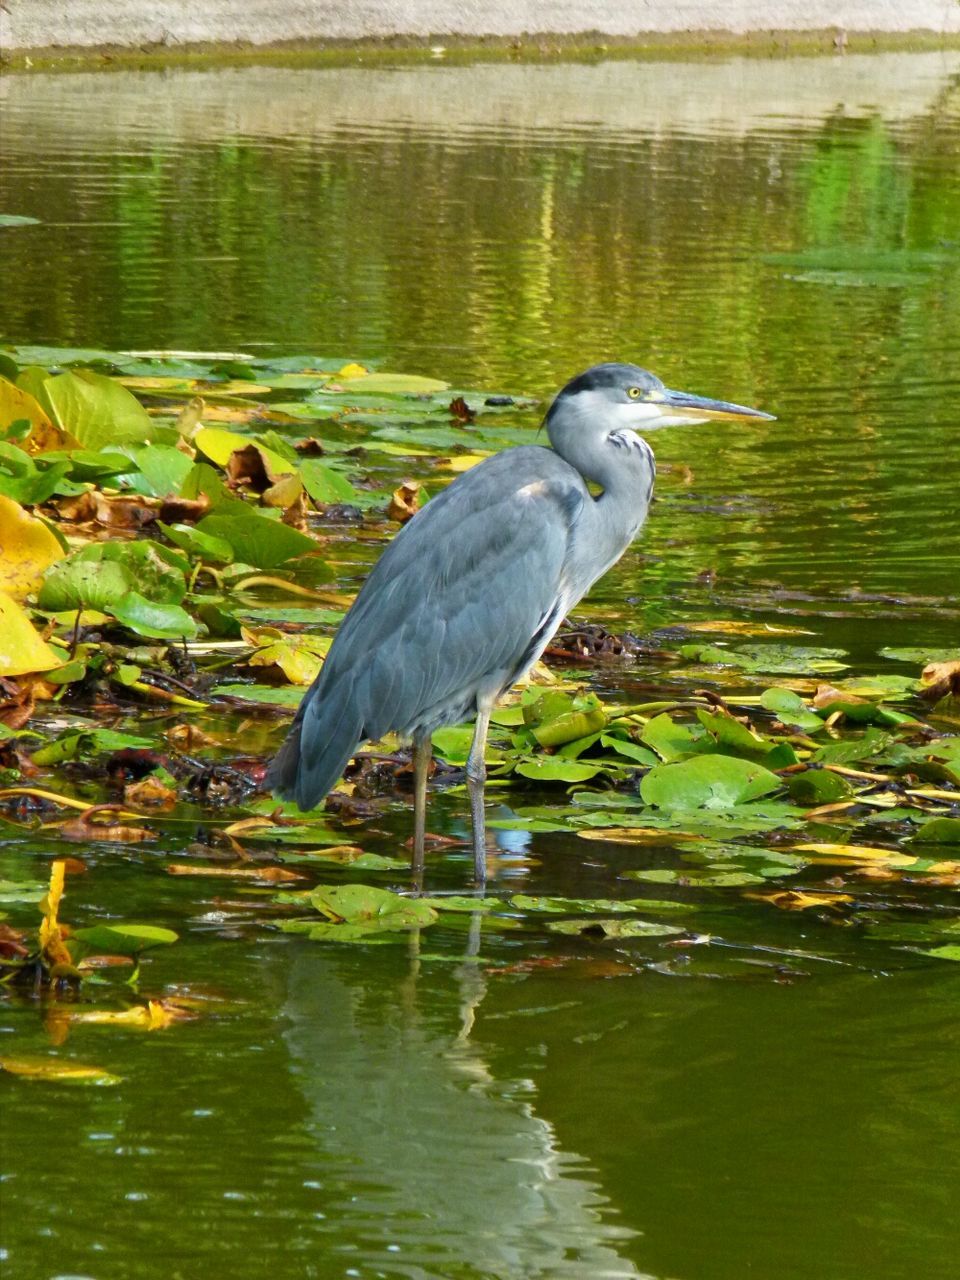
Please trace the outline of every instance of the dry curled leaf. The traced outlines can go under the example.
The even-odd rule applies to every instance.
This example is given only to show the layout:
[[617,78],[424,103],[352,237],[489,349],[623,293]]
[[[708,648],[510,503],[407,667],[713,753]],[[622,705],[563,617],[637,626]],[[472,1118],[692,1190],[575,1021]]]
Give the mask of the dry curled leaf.
[[847,894],[814,892],[795,890],[781,890],[766,893],[748,892],[743,895],[750,899],[768,902],[782,910],[799,911],[814,907],[836,908],[839,904],[854,901],[853,897]]
[[960,697],[960,661],[929,663],[921,673],[921,696],[932,702],[951,695]]
[[418,481],[405,481],[393,492],[388,508],[388,517],[403,524],[413,517],[419,509],[421,486]]
[[158,809],[171,809],[176,805],[178,797],[177,792],[165,784],[154,775],[148,775],[139,781],[126,785],[123,793],[125,801],[131,804]]
[[116,817],[119,806],[111,805],[102,805],[89,808],[77,816],[57,825],[63,838],[79,842],[96,841],[105,841],[117,843],[135,843],[154,838],[154,833],[144,828],[130,826],[110,821],[110,817]]
[[165,732],[164,736],[167,742],[181,750],[191,752],[202,747],[220,745],[219,740],[215,737],[190,724],[183,723],[172,726]]
[[280,866],[267,866],[263,867],[249,866],[229,867],[205,864],[168,864],[165,869],[168,874],[179,876],[200,876],[255,880],[267,883],[280,883],[305,879],[302,874]]

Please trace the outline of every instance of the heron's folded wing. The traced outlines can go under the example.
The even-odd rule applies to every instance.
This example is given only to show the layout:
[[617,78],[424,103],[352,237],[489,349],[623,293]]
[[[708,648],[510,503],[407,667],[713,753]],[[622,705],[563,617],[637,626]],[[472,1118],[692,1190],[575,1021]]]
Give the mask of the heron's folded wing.
[[552,633],[561,618],[554,615],[564,599],[564,570],[570,534],[585,501],[585,488],[574,472],[549,451],[535,448],[507,451],[464,475],[405,527],[381,557],[337,635],[323,672],[331,684],[348,678],[353,685],[353,697],[362,714],[366,736],[376,738],[390,729],[411,730],[426,712],[448,705],[465,715],[478,685],[501,672],[505,683],[526,665],[525,656],[547,625]]

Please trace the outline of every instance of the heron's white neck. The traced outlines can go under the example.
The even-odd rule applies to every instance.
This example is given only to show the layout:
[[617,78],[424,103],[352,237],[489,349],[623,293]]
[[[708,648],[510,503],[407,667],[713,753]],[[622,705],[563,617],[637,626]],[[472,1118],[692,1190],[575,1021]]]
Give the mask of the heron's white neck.
[[586,392],[577,396],[547,419],[547,430],[555,451],[588,481],[600,486],[603,491],[592,503],[585,515],[582,540],[578,538],[577,559],[582,562],[582,570],[592,582],[616,561],[637,534],[645,519],[651,500],[656,469],[654,455],[648,444],[631,429],[627,422],[638,420],[634,406],[624,405],[621,426],[608,401],[601,406],[589,403],[594,393]]

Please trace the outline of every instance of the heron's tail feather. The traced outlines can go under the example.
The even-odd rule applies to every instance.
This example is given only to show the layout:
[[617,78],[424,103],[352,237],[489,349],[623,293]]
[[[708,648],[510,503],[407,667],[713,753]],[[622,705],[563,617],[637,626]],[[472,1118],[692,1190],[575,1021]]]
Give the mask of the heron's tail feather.
[[362,721],[352,703],[349,690],[334,686],[331,690],[312,689],[303,700],[288,735],[268,771],[266,785],[282,798],[295,801],[301,810],[309,810],[319,805],[340,776],[349,759],[366,736]]

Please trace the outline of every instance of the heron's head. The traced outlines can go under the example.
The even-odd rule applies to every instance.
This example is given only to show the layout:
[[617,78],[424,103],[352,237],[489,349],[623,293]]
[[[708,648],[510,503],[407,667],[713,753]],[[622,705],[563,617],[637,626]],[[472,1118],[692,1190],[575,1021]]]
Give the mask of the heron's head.
[[571,380],[554,399],[546,419],[547,430],[564,422],[572,425],[577,422],[607,432],[628,430],[645,432],[665,426],[719,419],[772,419],[773,415],[734,403],[703,397],[667,388],[659,378],[635,365],[620,363],[604,363],[593,367]]

